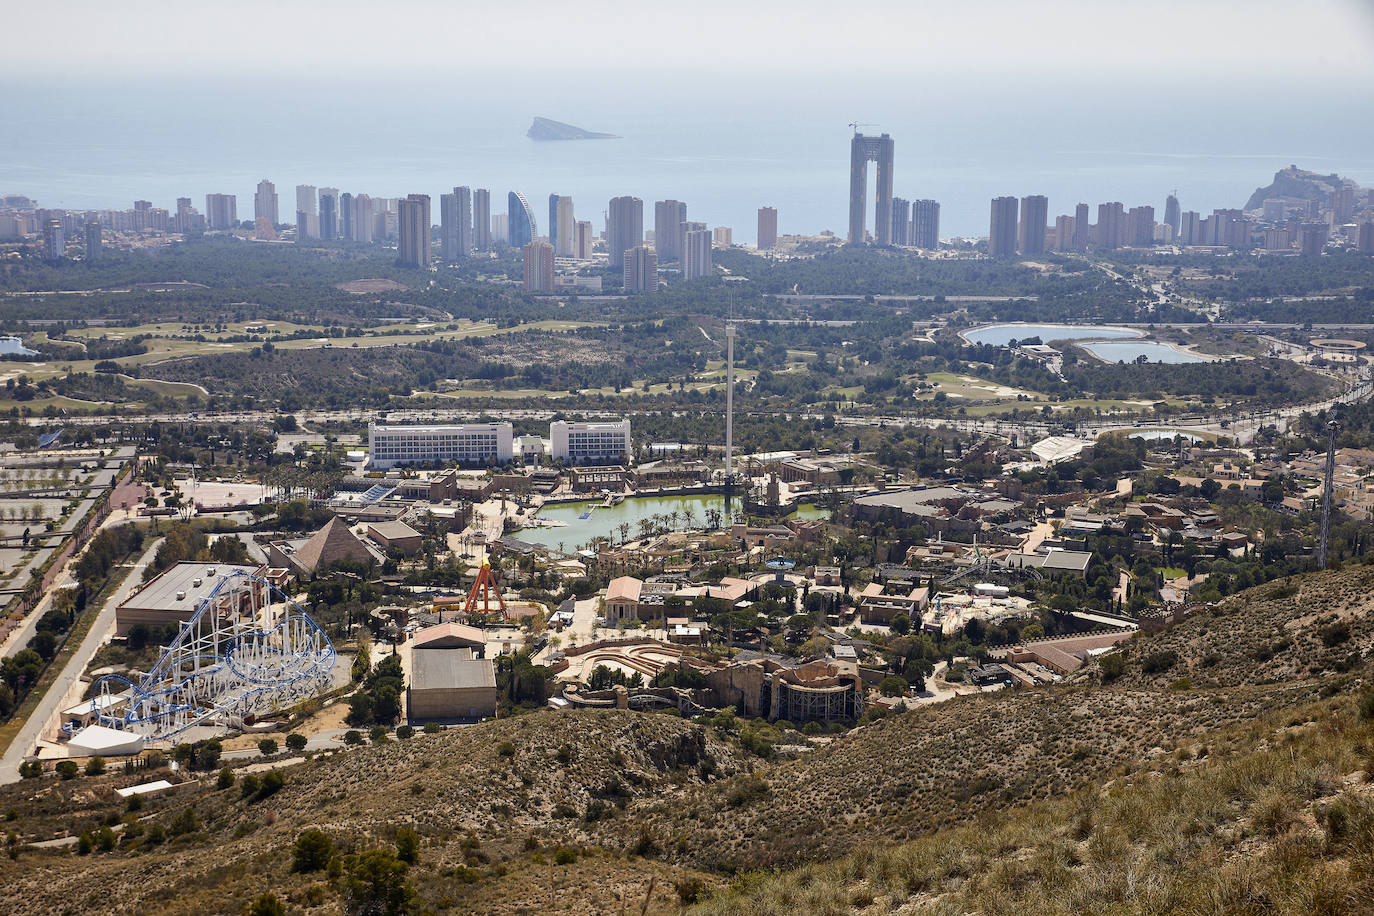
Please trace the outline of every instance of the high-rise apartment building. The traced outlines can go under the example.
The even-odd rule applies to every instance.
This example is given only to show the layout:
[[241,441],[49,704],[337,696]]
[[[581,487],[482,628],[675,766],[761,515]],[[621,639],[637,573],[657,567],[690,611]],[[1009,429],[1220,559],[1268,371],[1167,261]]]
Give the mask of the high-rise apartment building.
[[529,203],[519,191],[511,191],[508,195],[507,230],[507,243],[513,248],[522,248],[539,235],[537,221]]
[[910,201],[894,196],[892,206],[891,230],[890,235],[891,244],[898,246],[906,246],[910,244]]
[[1018,218],[1018,199],[1013,196],[1001,196],[993,199],[991,203],[988,254],[994,258],[1009,258],[1015,256],[1017,246]]
[[347,241],[354,241],[354,218],[353,214],[354,198],[350,192],[343,192],[338,196],[339,206],[339,215],[338,222],[340,238]]
[[[683,279],[688,281],[707,276],[712,272],[712,233],[704,228],[687,230],[684,234],[684,240],[681,273]],[[686,227],[693,224],[685,223]]]
[[1181,228],[1181,215],[1180,204],[1174,192],[1167,196],[1164,214],[1164,223],[1171,227],[1173,239],[1178,239]]
[[443,259],[448,263],[453,263],[468,257],[472,249],[472,197],[470,189],[466,187],[455,187],[451,193],[441,195],[441,246]]
[[303,185],[296,186],[297,239],[312,238],[318,238],[317,190],[315,186]]
[[1125,239],[1125,214],[1123,206],[1119,201],[1099,204],[1098,209],[1097,232],[1095,243],[1097,247],[1106,250],[1114,250],[1123,246]]
[[1018,246],[1022,256],[1035,256],[1043,254],[1045,250],[1045,236],[1048,219],[1048,199],[1042,195],[1032,195],[1020,199],[1020,219],[1018,233]]
[[1357,247],[1360,252],[1368,254],[1374,254],[1374,221],[1367,221],[1360,224],[1358,232],[1358,236]]
[[551,209],[552,228],[556,228],[556,236],[551,236],[551,242],[554,246],[556,257],[575,257],[577,245],[577,225],[572,197],[560,195],[553,203]]
[[656,251],[648,246],[640,245],[626,251],[623,272],[623,290],[627,293],[641,293],[657,291],[658,286],[658,275],[657,270],[658,260]]
[[609,266],[614,269],[623,268],[625,250],[644,244],[643,220],[643,200],[629,195],[610,199],[606,234],[609,256]]
[[1300,237],[1300,247],[1302,256],[1315,257],[1322,255],[1328,236],[1328,226],[1324,223],[1310,223],[1302,225]]
[[102,228],[99,220],[91,220],[84,223],[84,238],[85,260],[90,263],[99,259],[102,251]]
[[578,221],[576,225],[577,237],[574,257],[583,260],[590,260],[594,257],[594,253],[596,236],[591,221]]
[[1178,237],[1180,244],[1187,245],[1200,245],[1201,217],[1197,211],[1186,211],[1181,215],[1180,230]]
[[322,240],[335,240],[338,236],[338,199],[339,191],[335,188],[319,188],[319,232],[318,237]]
[[1090,210],[1088,204],[1080,203],[1076,205],[1074,220],[1072,246],[1075,251],[1086,251],[1091,237],[1091,229],[1089,217]]
[[552,293],[554,289],[554,247],[542,238],[536,238],[523,246],[523,278],[525,291],[533,293]]
[[366,194],[357,194],[353,201],[353,221],[352,240],[359,243],[371,243],[374,236],[374,217],[371,197]]
[[1348,222],[1353,218],[1355,210],[1355,191],[1353,187],[1347,186],[1342,186],[1330,192],[1328,204],[1333,216],[1334,221],[1339,224]]
[[1154,239],[1154,210],[1152,206],[1141,206],[1130,209],[1127,222],[1129,229],[1128,237],[1132,247],[1149,247],[1153,245]]
[[207,194],[205,217],[208,228],[212,230],[230,230],[238,227],[236,208],[236,195],[228,194]]
[[682,245],[681,224],[687,220],[687,207],[685,203],[673,199],[655,202],[654,237],[654,247],[659,261],[664,263],[681,260],[682,255]]
[[490,193],[488,189],[480,188],[473,191],[473,231],[472,248],[481,251],[489,251],[491,247],[491,224]]
[[729,248],[733,246],[732,231],[732,227],[715,227],[713,230],[713,246],[723,248]]
[[206,228],[205,218],[192,206],[190,198],[177,198],[177,208],[173,224],[174,231],[184,233],[201,232]]
[[429,195],[412,194],[398,201],[397,227],[399,236],[398,253],[398,263],[403,266],[427,268],[431,265],[431,212]]
[[1054,249],[1059,250],[1072,250],[1074,238],[1074,217],[1065,214],[1057,217],[1055,222],[1054,237]]
[[769,206],[759,208],[758,213],[757,246],[759,250],[770,250],[776,247],[778,234],[777,227],[777,210]]
[[556,253],[558,248],[557,204],[560,196],[555,193],[551,193],[548,198],[548,240],[550,244],[554,246]]
[[64,257],[65,251],[65,236],[62,219],[51,218],[43,224],[43,242],[42,249],[43,259],[50,263],[56,263]]
[[940,205],[936,200],[922,199],[912,202],[912,221],[910,243],[916,247],[929,250],[936,250],[939,246]]
[[879,245],[885,246],[891,244],[894,142],[890,136],[884,133],[879,137],[869,137],[856,132],[851,141],[851,177],[849,201],[849,226],[848,243],[861,245],[866,239],[866,206],[867,162],[876,161],[876,177],[877,191],[875,209],[874,240]]
[[278,195],[272,182],[264,178],[258,185],[254,198],[254,215],[256,220],[265,218],[274,226],[279,222]]

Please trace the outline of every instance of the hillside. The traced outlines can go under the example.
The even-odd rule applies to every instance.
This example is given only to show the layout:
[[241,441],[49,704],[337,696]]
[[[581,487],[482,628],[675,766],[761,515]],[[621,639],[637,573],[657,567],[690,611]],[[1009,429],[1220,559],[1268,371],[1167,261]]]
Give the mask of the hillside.
[[[1066,685],[972,696],[895,715],[831,740],[787,733],[801,747],[791,759],[762,759],[749,751],[754,723],[610,711],[544,712],[338,753],[284,767],[280,790],[217,786],[214,773],[130,812],[113,791],[151,774],[31,780],[0,790],[13,838],[0,905],[6,912],[238,913],[267,888],[293,912],[363,912],[363,891],[378,882],[411,899],[405,910],[464,913],[631,912],[670,913],[695,898],[702,913],[1129,912],[1366,912],[1374,867],[1374,699],[1357,709],[1370,684],[1374,567],[1356,567],[1261,585],[1162,633],[1134,638],[1119,651],[1120,669],[1105,685],[1096,665]],[[309,828],[321,830],[336,854],[329,871],[292,872],[293,844]],[[97,846],[87,855],[29,844],[88,832]],[[418,835],[418,861],[408,866],[396,859],[411,829]],[[99,847],[101,825],[123,829],[107,835],[108,852]]]
[[1290,198],[1321,201],[1324,205],[1331,191],[1347,184],[1358,187],[1355,183],[1336,174],[1323,175],[1292,166],[1277,171],[1269,186],[1256,188],[1243,209],[1250,210],[1261,208],[1265,199]]

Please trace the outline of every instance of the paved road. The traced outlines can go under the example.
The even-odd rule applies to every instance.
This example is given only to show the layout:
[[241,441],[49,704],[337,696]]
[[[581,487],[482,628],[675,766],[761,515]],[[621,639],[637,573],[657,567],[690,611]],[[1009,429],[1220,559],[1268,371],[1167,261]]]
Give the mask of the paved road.
[[16,738],[0,760],[0,785],[18,781],[18,765],[34,753],[38,742],[48,726],[67,704],[68,696],[95,654],[113,628],[115,610],[142,581],[142,571],[151,561],[161,541],[160,537],[151,541],[123,584],[105,603],[84,640],[32,714],[24,724]]

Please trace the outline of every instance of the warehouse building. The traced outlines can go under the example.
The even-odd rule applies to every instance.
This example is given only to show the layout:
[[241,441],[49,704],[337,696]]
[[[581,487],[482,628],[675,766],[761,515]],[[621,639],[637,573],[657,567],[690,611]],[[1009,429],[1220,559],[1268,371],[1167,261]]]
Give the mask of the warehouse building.
[[418,631],[412,641],[410,653],[411,665],[406,701],[407,718],[410,722],[437,721],[470,721],[496,715],[498,698],[493,661],[485,657],[485,639],[482,629],[455,623],[444,623]]
[[[252,565],[209,564],[202,562],[183,561],[169,568],[127,598],[116,609],[116,636],[125,637],[133,627],[140,624],[150,627],[178,627],[192,617],[223,579],[237,572],[260,576],[265,572],[263,567]],[[228,610],[228,595],[222,595],[216,600],[223,600]]]

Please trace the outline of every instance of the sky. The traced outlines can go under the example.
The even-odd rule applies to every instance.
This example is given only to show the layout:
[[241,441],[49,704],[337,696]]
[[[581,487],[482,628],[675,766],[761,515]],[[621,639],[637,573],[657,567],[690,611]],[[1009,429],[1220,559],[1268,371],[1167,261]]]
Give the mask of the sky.
[[406,74],[625,71],[697,70],[714,79],[763,74],[809,75],[819,81],[841,81],[865,74],[936,74],[978,84],[1010,75],[1034,81],[1071,80],[1076,72],[1091,80],[1165,78],[1184,73],[1207,79],[1272,78],[1276,71],[1299,77],[1317,67],[1342,81],[1374,78],[1374,1],[1365,0],[1161,0],[1130,4],[1113,0],[984,0],[845,3],[834,0],[694,0],[688,3],[528,0],[519,3],[461,0],[238,0],[222,3],[152,0],[64,0],[60,3],[7,3],[6,54],[0,58],[0,74],[29,78],[60,60],[63,75],[98,73],[105,79],[292,76],[366,79]]

